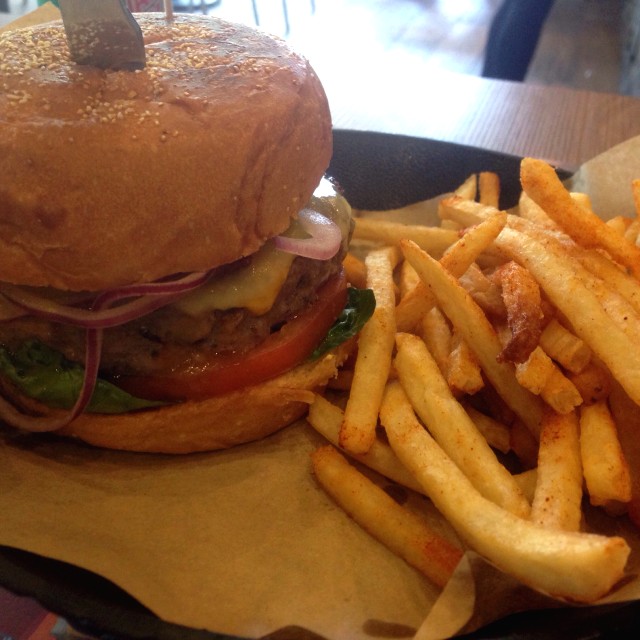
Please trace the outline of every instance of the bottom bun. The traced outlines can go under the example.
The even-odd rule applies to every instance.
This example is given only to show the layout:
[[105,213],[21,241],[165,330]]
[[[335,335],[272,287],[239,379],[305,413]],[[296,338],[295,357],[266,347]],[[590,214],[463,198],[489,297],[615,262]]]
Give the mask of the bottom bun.
[[255,386],[200,401],[191,401],[158,409],[127,414],[110,415],[86,413],[55,433],[76,438],[92,445],[104,448],[143,452],[181,454],[222,449],[263,438],[288,425],[305,415],[314,393],[323,389],[349,355],[355,343],[352,339],[314,362],[306,363],[278,377]]

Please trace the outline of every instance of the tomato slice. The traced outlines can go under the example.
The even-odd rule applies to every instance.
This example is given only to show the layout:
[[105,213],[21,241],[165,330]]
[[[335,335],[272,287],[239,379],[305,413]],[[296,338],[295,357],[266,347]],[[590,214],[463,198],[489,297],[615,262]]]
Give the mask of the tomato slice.
[[139,397],[154,400],[180,401],[189,399],[198,400],[226,393],[273,378],[293,368],[307,358],[322,340],[345,306],[347,299],[346,275],[342,272],[334,276],[319,289],[317,301],[309,308],[289,321],[257,347],[245,353],[214,354],[208,361],[157,376],[124,376],[117,380],[118,386]]

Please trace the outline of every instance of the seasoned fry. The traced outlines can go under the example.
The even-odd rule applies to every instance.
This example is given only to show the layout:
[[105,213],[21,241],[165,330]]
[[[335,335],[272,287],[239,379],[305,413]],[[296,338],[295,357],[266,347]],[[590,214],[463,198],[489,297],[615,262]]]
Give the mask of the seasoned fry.
[[582,397],[579,391],[571,381],[562,372],[557,366],[553,365],[551,371],[540,393],[540,395],[550,407],[560,414],[567,414],[571,412],[582,403]]
[[449,359],[452,347],[452,332],[447,320],[438,307],[434,307],[424,315],[422,320],[420,334],[428,349],[438,366],[443,376],[448,377]]
[[419,277],[411,265],[403,260],[400,266],[399,285],[399,291],[401,299],[405,297],[409,292],[413,290],[420,280]]
[[584,370],[590,362],[592,355],[591,351],[584,341],[576,336],[562,325],[554,317],[545,327],[540,336],[539,344],[548,356],[557,362],[563,367],[573,373],[578,373]]
[[599,506],[606,505],[611,501],[626,502],[631,501],[631,481],[629,469],[618,438],[616,426],[606,402],[598,402],[591,405],[582,407],[580,414],[580,446],[586,484],[591,504]]
[[606,250],[611,256],[629,269],[636,277],[640,277],[640,248],[621,237],[594,213],[576,203],[559,179],[553,168],[543,161],[525,157],[521,164],[521,180],[524,191],[569,235],[581,245],[590,248],[600,247]]
[[510,441],[510,430],[506,425],[474,408],[468,404],[463,405],[467,413],[483,436],[491,447],[503,453],[507,453],[511,450]]
[[575,412],[563,415],[547,410],[544,417],[539,446],[537,473],[537,481],[531,511],[531,520],[546,528],[568,531],[578,531],[580,527],[583,473],[581,465],[578,416]]
[[598,401],[607,399],[612,389],[612,377],[608,370],[593,361],[579,373],[575,374],[569,373],[568,377],[577,389],[581,396],[584,404],[591,404]]
[[445,585],[462,556],[462,551],[432,529],[424,519],[405,509],[395,501],[383,490],[350,465],[336,449],[328,445],[316,450],[312,455],[313,470],[320,484],[327,492],[359,525],[441,588]]
[[500,569],[534,588],[561,598],[566,598],[578,602],[593,602],[606,594],[622,578],[630,549],[624,538],[547,529],[510,513],[483,497],[416,419],[401,388],[396,383],[387,389],[380,414],[391,445],[401,460],[417,478],[435,505],[468,544]]
[[518,212],[521,217],[534,223],[542,227],[545,227],[553,229],[558,227],[555,223],[536,202],[535,202],[523,191],[521,193],[518,205]]
[[450,392],[447,383],[423,342],[417,337],[410,334],[397,334],[397,351],[395,363],[401,385],[421,419],[441,446],[465,474],[482,495],[521,517],[528,517],[529,505],[511,475],[499,461],[471,419]]
[[631,184],[632,194],[636,216],[638,218],[640,218],[640,179],[634,179]]
[[366,287],[366,268],[363,261],[358,258],[351,253],[347,253],[343,261],[343,265],[348,282],[355,287],[362,289]]
[[368,218],[355,218],[354,239],[368,241],[383,245],[394,246],[403,238],[410,238],[426,251],[437,258],[441,257],[448,247],[458,240],[459,236],[457,231],[448,229],[418,225],[407,225],[400,223]]
[[537,397],[519,385],[515,377],[512,363],[499,362],[497,358],[503,348],[494,329],[483,312],[461,285],[434,260],[418,247],[415,243],[406,240],[401,242],[401,247],[406,259],[412,264],[423,280],[431,289],[440,307],[474,352],[485,374],[506,403],[527,426],[534,435],[538,436],[542,415],[542,407]]
[[361,454],[366,452],[374,441],[379,407],[386,382],[389,374],[396,329],[395,318],[395,288],[393,278],[393,271],[398,261],[399,256],[396,248],[382,248],[370,252],[365,259],[367,270],[367,284],[374,292],[376,300],[376,308],[373,315],[361,331],[358,340],[358,349],[350,395],[346,406],[344,418],[340,432],[340,446],[350,453]]
[[[359,462],[395,482],[418,492],[422,492],[422,489],[415,479],[399,461],[387,443],[379,439],[375,439],[368,451],[364,454],[348,454]],[[344,417],[344,412],[338,407],[320,395],[316,395],[314,402],[310,405],[307,420],[312,427],[336,447],[340,448],[339,439],[340,428]]]
[[480,366],[475,355],[461,336],[458,331],[454,331],[452,336],[451,345],[451,351],[449,355],[446,370],[446,376],[448,384],[452,391],[472,395],[476,393],[483,388],[484,383]]
[[640,439],[638,435],[640,431],[640,412],[637,405],[624,391],[620,385],[614,383],[609,400],[609,404],[612,415],[617,428],[617,434],[629,468],[631,483],[631,498],[627,510],[629,518],[640,529]]
[[576,249],[572,254],[591,273],[605,282],[609,287],[627,300],[633,307],[636,312],[640,314],[640,282],[633,276],[625,272],[622,268],[600,252],[595,250]]
[[481,172],[478,176],[479,202],[497,208],[499,207],[500,188],[500,181],[498,175],[493,172]]
[[471,200],[475,200],[477,193],[478,178],[476,174],[471,174],[464,182],[455,189],[454,193],[459,196],[466,199]]
[[536,395],[540,395],[554,371],[554,366],[552,360],[540,346],[537,346],[525,362],[516,364],[515,371],[516,378],[521,385]]

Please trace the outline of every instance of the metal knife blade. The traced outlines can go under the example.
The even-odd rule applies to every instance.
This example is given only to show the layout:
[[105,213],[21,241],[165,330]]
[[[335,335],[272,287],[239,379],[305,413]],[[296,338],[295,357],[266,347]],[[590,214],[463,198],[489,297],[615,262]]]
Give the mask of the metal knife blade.
[[95,66],[103,69],[126,70],[132,71],[144,68],[146,63],[142,31],[128,7],[125,0],[59,0],[59,6],[72,58],[77,64]]

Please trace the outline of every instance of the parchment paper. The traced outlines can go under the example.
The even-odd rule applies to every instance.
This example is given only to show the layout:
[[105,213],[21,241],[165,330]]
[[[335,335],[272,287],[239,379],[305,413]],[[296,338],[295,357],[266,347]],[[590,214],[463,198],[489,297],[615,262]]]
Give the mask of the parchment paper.
[[[427,581],[362,531],[319,490],[310,472],[309,454],[321,439],[302,421],[263,441],[222,452],[176,457],[110,452],[39,436],[31,437],[0,429],[0,543],[78,565],[110,579],[166,621],[253,638],[290,625],[302,626],[327,638],[417,637],[421,640],[447,637],[462,629],[468,630],[515,610],[548,606],[555,603],[501,575],[474,554],[468,554],[442,595]],[[635,139],[590,162],[577,176],[574,187],[593,192],[595,209],[605,217],[631,211],[629,180],[640,175],[640,139]],[[623,517],[612,522],[617,532],[627,536],[634,550],[628,570],[636,572],[640,539]],[[631,600],[640,597],[640,585],[635,580],[613,597]]]

